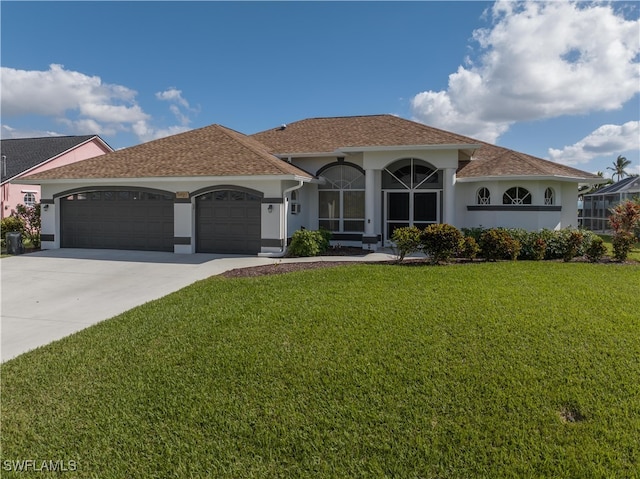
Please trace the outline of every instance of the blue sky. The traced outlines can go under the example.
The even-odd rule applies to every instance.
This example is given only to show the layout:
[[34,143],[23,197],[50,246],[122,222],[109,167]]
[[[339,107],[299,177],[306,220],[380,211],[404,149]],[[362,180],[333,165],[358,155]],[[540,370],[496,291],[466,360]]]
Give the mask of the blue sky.
[[640,8],[637,2],[587,3],[555,2],[13,2],[1,2],[2,138],[63,134],[99,134],[115,149],[217,122],[247,134],[310,117],[390,113],[593,172],[605,170],[621,154],[634,163],[627,171],[640,174]]

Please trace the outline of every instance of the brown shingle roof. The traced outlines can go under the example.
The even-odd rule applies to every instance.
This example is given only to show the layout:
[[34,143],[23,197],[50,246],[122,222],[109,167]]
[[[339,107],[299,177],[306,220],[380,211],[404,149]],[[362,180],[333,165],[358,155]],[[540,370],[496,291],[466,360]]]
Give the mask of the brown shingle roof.
[[468,178],[494,176],[554,176],[590,179],[598,176],[580,170],[470,138],[390,115],[373,115],[367,116],[320,118],[307,119],[289,124],[285,129],[281,127],[257,133],[251,137],[265,144],[273,154],[297,154],[329,152],[348,147],[430,145],[481,145],[475,150],[473,161],[461,163],[458,173],[458,178]]
[[250,135],[255,139],[266,145],[274,154],[332,152],[339,148],[348,147],[426,145],[478,144],[476,140],[387,114],[383,115],[319,118],[312,118],[291,123],[284,128],[280,127]]
[[457,173],[457,178],[463,178],[509,176],[542,176],[547,177],[551,176],[578,179],[597,179],[598,176],[581,170],[508,149],[481,142],[481,146],[474,154],[474,159],[461,165]]
[[372,115],[368,116],[313,118],[292,123],[285,128],[276,128],[248,136],[219,125],[213,125],[153,141],[30,176],[29,179],[68,179],[221,176],[291,175],[312,178],[310,174],[272,155],[326,153],[345,148],[423,145],[479,145],[472,161],[461,162],[458,171],[458,178],[473,178],[503,176],[553,176],[577,179],[597,179],[597,176],[580,170],[407,120],[391,115]]
[[291,164],[272,155],[257,141],[243,134],[219,125],[212,125],[206,127],[167,137],[113,152],[94,159],[90,159],[29,176],[29,179],[47,179],[169,177],[222,176],[284,175],[291,175],[312,178],[309,174]]

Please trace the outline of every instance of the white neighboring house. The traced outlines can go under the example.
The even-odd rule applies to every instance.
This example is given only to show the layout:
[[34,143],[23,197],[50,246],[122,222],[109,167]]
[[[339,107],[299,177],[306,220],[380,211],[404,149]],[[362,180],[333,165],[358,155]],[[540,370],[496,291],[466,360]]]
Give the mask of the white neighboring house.
[[70,247],[162,250],[183,253],[205,252],[274,255],[282,254],[291,235],[299,228],[316,229],[323,227],[333,232],[333,241],[370,249],[387,246],[394,228],[412,225],[422,227],[434,223],[447,223],[460,227],[518,227],[530,230],[563,228],[578,225],[577,200],[579,183],[599,183],[603,178],[576,169],[390,115],[375,115],[307,119],[248,136],[217,124],[131,147],[97,158],[32,175],[27,181],[42,184],[43,206],[42,248]]
[[640,176],[631,176],[605,187],[601,188],[593,193],[583,195],[581,224],[585,228],[594,231],[607,231],[611,229],[608,220],[610,214],[610,209],[622,202],[626,200],[632,200],[635,198],[640,198]]

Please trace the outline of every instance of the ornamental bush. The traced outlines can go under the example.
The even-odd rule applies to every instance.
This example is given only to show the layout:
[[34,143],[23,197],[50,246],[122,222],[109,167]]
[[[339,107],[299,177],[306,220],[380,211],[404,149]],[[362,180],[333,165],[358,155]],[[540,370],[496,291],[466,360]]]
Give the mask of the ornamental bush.
[[582,233],[578,230],[571,230],[567,232],[564,244],[563,255],[563,261],[567,262],[577,256],[581,247],[584,237]]
[[454,226],[447,224],[433,224],[426,227],[422,232],[420,236],[422,249],[429,257],[432,263],[446,262],[456,255],[463,246],[464,242],[462,233]]
[[288,249],[287,255],[294,257],[303,257],[316,256],[326,251],[329,246],[329,241],[326,234],[320,231],[302,229],[294,232],[291,243]]
[[494,228],[485,231],[481,236],[479,244],[482,256],[489,261],[495,261],[501,259],[507,259],[516,260],[521,250],[521,243],[517,240],[513,238],[507,230],[500,228]]
[[410,227],[406,227],[396,228],[393,232],[391,239],[395,245],[394,250],[398,258],[399,262],[403,261],[406,255],[408,255],[421,250],[421,233],[420,229],[414,226]]
[[616,260],[621,261],[626,261],[628,255],[632,248],[635,242],[635,237],[633,233],[625,232],[616,232],[612,239],[613,251],[613,255]]
[[604,256],[607,251],[606,247],[603,240],[598,236],[591,238],[591,239],[587,248],[586,249],[585,254],[588,260],[593,263],[597,262]]
[[475,239],[471,236],[465,236],[463,239],[463,246],[459,252],[459,256],[468,259],[475,259],[480,251],[478,244]]

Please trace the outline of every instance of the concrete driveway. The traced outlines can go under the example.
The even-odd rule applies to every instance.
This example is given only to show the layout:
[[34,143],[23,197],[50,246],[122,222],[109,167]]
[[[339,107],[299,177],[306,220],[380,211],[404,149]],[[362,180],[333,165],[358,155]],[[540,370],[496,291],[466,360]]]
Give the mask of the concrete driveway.
[[166,295],[199,280],[236,268],[270,264],[277,260],[267,258],[204,254],[184,255],[156,252],[69,249],[59,249],[0,259],[1,277],[1,360],[5,361],[34,348],[44,345],[149,301]]
[[1,342],[0,355],[3,362],[30,350],[49,343],[147,302],[164,296],[195,282],[231,269],[271,264],[275,262],[332,261],[382,261],[395,259],[387,250],[363,256],[331,256],[277,259],[252,256],[200,254],[186,255],[157,252],[78,249],[57,249],[0,259],[1,289]]

